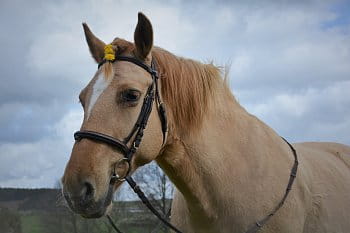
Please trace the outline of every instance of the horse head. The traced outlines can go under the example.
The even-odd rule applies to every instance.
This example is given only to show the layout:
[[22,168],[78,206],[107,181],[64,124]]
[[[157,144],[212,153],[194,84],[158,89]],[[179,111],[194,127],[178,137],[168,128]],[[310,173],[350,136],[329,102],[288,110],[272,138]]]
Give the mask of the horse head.
[[[161,151],[164,141],[164,121],[160,117],[159,111],[161,98],[158,89],[157,77],[152,63],[153,32],[151,22],[140,12],[134,35],[134,43],[117,38],[111,43],[107,45],[93,34],[87,25],[83,24],[86,40],[93,58],[99,64],[99,68],[87,86],[81,91],[79,98],[84,111],[84,118],[80,130],[76,135],[76,142],[73,147],[71,155],[62,179],[63,193],[71,209],[82,216],[90,218],[103,216],[111,206],[112,194],[121,184],[126,175],[131,174],[139,167],[154,160]],[[114,146],[97,139],[85,132],[94,132],[117,141],[123,146]],[[126,158],[135,144],[137,144],[132,158]],[[142,137],[142,143],[138,142],[138,137]],[[117,182],[111,181],[117,176]],[[141,115],[146,115],[143,120]]]

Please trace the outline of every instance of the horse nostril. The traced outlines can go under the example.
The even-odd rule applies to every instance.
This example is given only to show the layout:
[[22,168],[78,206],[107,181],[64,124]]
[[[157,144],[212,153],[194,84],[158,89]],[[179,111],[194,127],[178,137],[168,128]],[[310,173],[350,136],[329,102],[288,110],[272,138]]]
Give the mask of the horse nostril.
[[92,184],[88,182],[85,182],[84,185],[84,191],[83,196],[84,194],[84,199],[85,201],[89,201],[89,200],[93,199],[94,193],[94,188]]

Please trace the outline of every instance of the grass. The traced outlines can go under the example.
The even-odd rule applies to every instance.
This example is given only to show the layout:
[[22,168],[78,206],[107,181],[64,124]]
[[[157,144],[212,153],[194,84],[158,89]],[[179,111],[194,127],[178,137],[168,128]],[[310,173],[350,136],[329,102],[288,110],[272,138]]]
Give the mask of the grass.
[[[61,232],[60,228],[62,229],[62,233],[72,233],[72,227],[70,224],[68,219],[66,219],[60,224],[64,224],[60,227],[55,217],[47,213],[37,213],[33,212],[29,214],[24,214],[22,213],[20,217],[21,221],[22,233],[45,233],[54,231],[55,232]],[[117,226],[124,232],[133,233],[148,232],[152,232],[154,228],[159,224],[158,220],[155,221],[148,218],[144,215],[128,218],[126,222],[121,223],[117,221]],[[90,219],[82,219],[81,217],[77,217],[77,225],[78,227],[77,232],[80,233],[85,232],[86,228],[85,228],[87,223],[89,227],[88,233],[107,233],[110,227],[108,223],[106,226],[106,219],[98,219],[94,220]],[[159,227],[157,233],[159,232],[163,233],[164,231]],[[115,220],[119,219],[117,216]],[[114,233],[114,230],[110,231]]]
[[21,221],[22,233],[45,233],[45,230],[41,223],[40,218],[42,217],[39,215],[22,215],[21,217]]

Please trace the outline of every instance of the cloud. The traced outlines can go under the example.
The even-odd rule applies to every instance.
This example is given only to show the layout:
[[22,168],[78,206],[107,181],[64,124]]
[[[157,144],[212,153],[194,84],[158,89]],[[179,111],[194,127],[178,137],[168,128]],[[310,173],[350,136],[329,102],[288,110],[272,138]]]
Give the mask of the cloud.
[[0,128],[0,186],[52,187],[62,174],[73,143],[72,133],[80,126],[82,113],[78,101],[78,94],[91,78],[96,70],[96,65],[89,54],[80,22],[87,22],[97,36],[108,43],[118,36],[132,41],[138,11],[143,11],[152,21],[155,34],[155,44],[178,55],[204,61],[212,61],[219,65],[232,64],[230,75],[233,93],[243,106],[263,120],[279,133],[292,141],[315,140],[337,141],[350,144],[348,133],[350,129],[350,98],[349,94],[350,84],[350,19],[347,2],[341,1],[296,1],[290,2],[262,1],[204,1],[199,4],[195,1],[118,1],[49,1],[1,1],[0,25],[3,30],[0,37],[3,54],[0,64]]
[[70,151],[73,145],[73,137],[72,130],[77,129],[82,120],[82,112],[79,110],[66,112],[63,118],[50,127],[51,133],[51,137],[44,137],[34,142],[16,143],[4,143],[0,145],[1,157],[0,182],[0,186],[35,187],[53,187],[63,174],[65,163],[69,160]]
[[[293,94],[286,94],[274,95],[259,101],[246,105],[247,109],[254,114],[259,116],[263,120],[274,127],[280,134],[292,139],[299,141],[335,141],[350,144],[350,140],[348,135],[350,124],[350,108],[343,106],[350,106],[350,94],[348,91],[350,87],[350,80],[342,82],[337,82],[327,87],[320,89],[312,88]],[[251,93],[249,95],[255,95]]]

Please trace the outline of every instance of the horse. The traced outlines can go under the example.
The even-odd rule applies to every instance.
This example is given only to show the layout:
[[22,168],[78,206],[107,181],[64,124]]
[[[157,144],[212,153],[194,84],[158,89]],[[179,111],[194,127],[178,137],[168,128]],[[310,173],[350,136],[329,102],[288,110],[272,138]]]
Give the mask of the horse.
[[62,178],[63,194],[72,210],[86,218],[97,218],[106,215],[112,207],[111,194],[117,190],[125,179],[120,179],[111,185],[111,176],[115,173],[122,177],[127,173],[131,174],[138,168],[155,160],[176,186],[171,213],[171,222],[180,230],[187,233],[246,232],[252,224],[263,218],[272,211],[284,196],[292,167],[295,162],[291,148],[295,149],[299,162],[299,166],[294,183],[283,205],[259,231],[265,233],[319,233],[328,232],[341,233],[350,232],[350,146],[331,142],[311,142],[295,143],[289,146],[275,131],[253,115],[247,112],[236,100],[227,84],[224,72],[216,66],[180,57],[153,45],[153,29],[150,21],[144,14],[139,13],[133,43],[116,37],[108,46],[93,34],[87,24],[83,23],[86,40],[92,56],[100,66],[92,79],[80,93],[79,98],[84,110],[84,115],[81,130],[95,131],[119,139],[125,138],[131,131],[142,109],[142,102],[154,80],[146,69],[125,60],[110,62],[116,54],[136,59],[148,67],[155,65],[159,78],[159,98],[164,103],[167,119],[167,131],[165,136],[157,102],[153,100],[142,141],[129,164],[120,163],[124,157],[121,151],[105,143],[87,138],[76,140]]

